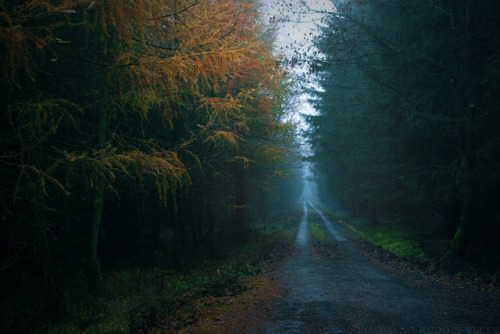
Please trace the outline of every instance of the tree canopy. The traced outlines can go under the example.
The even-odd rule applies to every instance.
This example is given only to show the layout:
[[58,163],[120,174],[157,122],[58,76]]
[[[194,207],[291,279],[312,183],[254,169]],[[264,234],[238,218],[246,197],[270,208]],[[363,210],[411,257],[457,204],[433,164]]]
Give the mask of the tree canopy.
[[498,130],[499,114],[498,83],[499,35],[494,23],[500,17],[500,7],[496,1],[396,1],[388,0],[356,1],[335,1],[336,11],[329,14],[316,44],[322,55],[312,66],[325,91],[316,92],[314,102],[321,115],[310,118],[311,129],[310,134],[319,168],[327,175],[328,185],[346,209],[366,217],[375,223],[394,219],[422,229],[431,229],[449,241],[449,254],[463,255],[469,244],[491,245],[497,242],[499,230],[499,198],[494,189],[498,189]]
[[0,102],[2,107],[1,178],[0,198],[2,207],[2,271],[11,281],[30,274],[41,287],[45,306],[56,317],[68,313],[68,303],[58,282],[58,272],[77,273],[84,268],[88,288],[96,295],[104,294],[99,263],[142,253],[162,251],[172,255],[175,266],[182,267],[188,254],[217,254],[217,242],[228,234],[243,242],[248,227],[247,212],[255,196],[271,186],[272,180],[282,175],[292,126],[282,122],[283,108],[281,104],[283,77],[277,60],[271,53],[272,42],[259,22],[259,14],[252,3],[243,1],[175,0],[124,1],[120,0],[8,1],[0,0],[0,51],[3,68],[0,84]]

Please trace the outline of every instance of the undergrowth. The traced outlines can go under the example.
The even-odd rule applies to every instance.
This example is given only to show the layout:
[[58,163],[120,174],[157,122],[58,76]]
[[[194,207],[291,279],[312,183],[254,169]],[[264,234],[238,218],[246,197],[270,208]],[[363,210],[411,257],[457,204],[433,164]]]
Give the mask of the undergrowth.
[[219,249],[224,256],[216,260],[205,259],[182,271],[175,271],[159,264],[149,268],[132,268],[105,272],[106,297],[100,299],[92,297],[85,291],[73,291],[70,299],[79,301],[72,306],[71,315],[64,323],[48,324],[39,327],[34,333],[76,333],[80,334],[95,333],[103,334],[110,333],[140,333],[153,325],[164,315],[175,310],[190,300],[202,296],[216,296],[241,293],[240,278],[253,275],[261,271],[260,264],[274,256],[279,256],[280,243],[291,242],[294,234],[292,223],[297,220],[291,215],[268,222],[263,226],[255,226],[250,241],[241,246],[229,246]]
[[478,250],[475,246],[470,247],[465,257],[461,258],[446,256],[450,242],[433,231],[422,226],[413,226],[397,220],[380,222],[376,224],[370,223],[367,219],[355,218],[344,212],[335,212],[336,220],[360,238],[387,251],[393,255],[406,261],[420,268],[428,271],[454,275],[458,277],[467,277],[475,281],[490,282],[495,282],[499,280],[500,267],[498,263],[499,255],[495,254],[495,250]]
[[405,225],[397,222],[393,222],[381,224],[372,224],[367,220],[359,218],[354,219],[350,219],[344,214],[337,214],[338,217],[337,221],[345,226],[361,238],[383,249],[400,258],[414,262],[423,264],[429,261],[429,258],[421,245],[422,236],[417,230],[409,228]]

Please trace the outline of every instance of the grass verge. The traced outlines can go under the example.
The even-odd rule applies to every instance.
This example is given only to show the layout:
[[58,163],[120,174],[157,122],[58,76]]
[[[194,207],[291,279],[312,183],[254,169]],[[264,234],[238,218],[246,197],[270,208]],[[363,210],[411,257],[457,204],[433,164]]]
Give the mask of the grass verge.
[[330,217],[348,229],[355,235],[371,244],[379,247],[409,264],[423,270],[427,273],[435,273],[439,275],[449,275],[466,280],[475,284],[486,284],[496,287],[500,281],[500,275],[499,256],[493,251],[470,246],[467,255],[463,258],[454,258],[446,256],[449,243],[445,238],[441,237],[431,230],[421,226],[416,226],[396,220],[380,222],[376,224],[371,223],[367,220],[358,217],[354,218],[343,212],[337,212]]
[[377,246],[400,258],[413,262],[421,264],[427,263],[430,259],[424,250],[421,243],[423,236],[419,231],[409,228],[403,224],[396,222],[389,222],[382,224],[373,224],[366,220],[359,218],[354,219],[350,218],[344,214],[340,213],[333,216],[342,217],[335,220],[343,225],[356,235],[372,244]]

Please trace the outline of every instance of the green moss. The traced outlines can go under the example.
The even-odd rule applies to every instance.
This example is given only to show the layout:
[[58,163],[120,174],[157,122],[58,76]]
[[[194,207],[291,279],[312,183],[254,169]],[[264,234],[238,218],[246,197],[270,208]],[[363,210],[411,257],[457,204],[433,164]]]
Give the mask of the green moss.
[[419,244],[413,241],[405,240],[399,240],[394,242],[382,245],[382,247],[395,255],[399,257],[411,259],[426,260],[426,257],[423,251],[420,247]]
[[407,259],[425,261],[427,260],[425,255],[417,240],[415,240],[415,235],[410,231],[405,231],[394,229],[394,226],[382,226],[380,227],[373,227],[365,231],[368,241],[382,248],[399,257]]
[[320,241],[322,241],[326,239],[325,231],[324,230],[322,225],[316,222],[310,222],[309,225],[309,230],[312,236],[316,239]]
[[428,260],[419,242],[421,236],[416,229],[412,229],[398,221],[394,222],[388,222],[377,225],[369,224],[368,220],[363,220],[359,218],[350,220],[347,216],[339,222],[349,228],[355,234],[373,244],[382,248],[399,257],[411,260],[416,260],[422,262],[426,262]]

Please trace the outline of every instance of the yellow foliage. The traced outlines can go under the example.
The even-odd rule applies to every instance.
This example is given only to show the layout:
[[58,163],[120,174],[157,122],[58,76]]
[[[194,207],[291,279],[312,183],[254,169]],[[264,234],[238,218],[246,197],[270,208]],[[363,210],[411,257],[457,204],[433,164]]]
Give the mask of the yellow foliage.
[[74,13],[76,7],[89,1],[85,0],[70,0],[60,1],[56,4],[45,0],[18,1],[0,0],[0,47],[1,57],[3,64],[3,71],[4,79],[13,83],[18,87],[21,87],[18,70],[22,70],[34,81],[34,66],[33,55],[36,51],[44,49],[51,42],[58,42],[56,37],[51,33],[54,29],[64,24],[63,21],[55,18],[65,15],[70,15]]
[[241,140],[241,137],[230,131],[216,130],[211,133],[205,140],[205,142],[220,148],[228,144],[233,148],[237,148],[239,145],[239,140]]
[[251,160],[246,157],[242,156],[235,156],[234,159],[237,159],[242,161],[243,163],[244,168],[248,168],[248,167],[250,163],[254,163],[256,161]]
[[[144,121],[152,111],[161,113],[166,124],[173,128],[179,112],[186,110],[198,112],[202,123],[197,128],[189,129],[190,139],[175,138],[169,149],[147,141],[147,131],[137,126],[143,137],[129,140],[115,138],[104,148],[94,148],[86,141],[77,152],[69,152],[60,147],[53,150],[62,154],[62,160],[48,163],[50,168],[32,167],[32,171],[58,186],[62,184],[48,174],[62,164],[70,165],[83,164],[90,166],[94,174],[89,181],[91,186],[98,177],[104,176],[110,183],[119,176],[132,177],[138,181],[155,183],[161,202],[166,203],[168,195],[191,184],[189,173],[177,153],[181,151],[202,169],[198,151],[192,149],[193,142],[217,148],[219,156],[224,154],[224,159],[242,161],[245,167],[253,166],[255,162],[278,163],[283,152],[273,140],[287,129],[273,118],[272,94],[281,75],[274,58],[258,41],[258,29],[250,3],[229,0],[194,0],[190,2],[167,0],[62,0],[58,1],[36,0],[16,2],[0,0],[0,53],[3,67],[4,83],[12,90],[22,86],[21,77],[29,76],[35,83],[40,55],[56,64],[63,53],[57,54],[56,50],[64,50],[64,54],[90,62],[99,77],[105,78],[102,84],[109,93],[104,94],[102,88],[96,88],[95,99],[88,104],[109,104],[112,119],[116,121],[129,113],[141,116]],[[84,108],[68,100],[47,98],[39,101],[18,101],[7,106],[11,127],[17,129],[22,147],[27,139],[45,144],[45,139],[57,133],[61,119],[65,117],[77,125],[73,118],[74,112],[83,112]],[[76,42],[86,44],[93,45],[97,39],[99,50],[92,50],[83,56],[76,53],[86,49],[84,45],[75,49]],[[73,41],[71,36],[56,36],[56,32],[66,29],[79,30]]]
[[102,149],[89,152],[74,153],[64,152],[64,156],[68,164],[82,163],[91,167],[93,171],[93,176],[90,181],[92,185],[97,177],[105,177],[108,181],[110,185],[117,176],[117,171],[137,180],[141,186],[144,181],[152,182],[156,187],[160,201],[166,206],[168,201],[169,194],[173,194],[178,190],[188,187],[191,183],[191,180],[187,170],[182,162],[179,158],[176,152],[162,149],[157,145],[152,143],[143,143],[146,145],[140,149],[128,146],[126,151],[121,151],[117,148],[110,145]]

